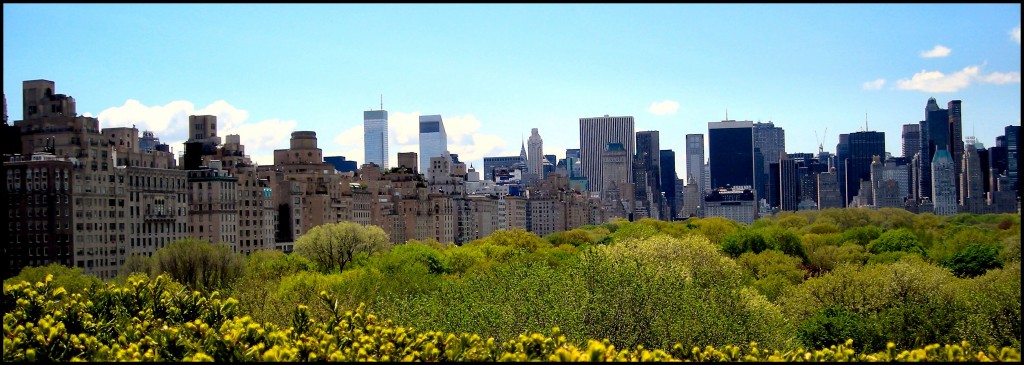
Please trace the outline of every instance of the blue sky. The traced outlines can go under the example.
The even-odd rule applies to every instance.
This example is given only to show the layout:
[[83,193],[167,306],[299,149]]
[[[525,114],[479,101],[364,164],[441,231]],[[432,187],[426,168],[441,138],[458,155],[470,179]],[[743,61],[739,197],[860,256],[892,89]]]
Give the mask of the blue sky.
[[725,119],[772,122],[786,130],[786,152],[815,152],[820,138],[826,150],[834,152],[839,134],[863,130],[866,112],[869,129],[886,132],[886,151],[901,155],[900,125],[922,120],[927,99],[934,96],[943,108],[949,100],[962,99],[964,136],[974,135],[989,148],[1006,125],[1021,125],[1020,4],[852,4],[842,5],[756,4],[734,5],[698,4],[447,4],[249,4],[3,4],[3,83],[12,121],[21,119],[21,82],[27,79],[55,80],[57,91],[75,97],[79,113],[99,117],[102,127],[129,125],[151,130],[178,152],[187,136],[187,114],[218,114],[221,134],[240,134],[249,154],[260,164],[272,164],[272,150],[287,147],[290,131],[315,130],[325,155],[342,155],[362,163],[362,110],[379,109],[381,94],[391,120],[390,160],[399,152],[418,151],[417,115],[442,114],[449,137],[449,149],[480,169],[483,156],[518,155],[522,139],[538,127],[546,153],[564,157],[564,149],[579,147],[579,117],[634,115],[636,131],[660,130],[660,147],[677,152],[677,171],[682,170],[685,133],[707,133],[707,123]]

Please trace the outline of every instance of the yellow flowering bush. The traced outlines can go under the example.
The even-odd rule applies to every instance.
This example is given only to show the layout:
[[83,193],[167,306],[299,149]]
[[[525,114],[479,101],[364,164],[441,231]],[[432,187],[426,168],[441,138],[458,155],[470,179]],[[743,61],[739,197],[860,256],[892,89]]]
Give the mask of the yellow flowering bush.
[[557,327],[548,335],[538,333],[524,334],[503,343],[474,334],[416,330],[398,326],[365,311],[362,305],[354,310],[342,309],[327,292],[320,292],[321,305],[327,305],[332,315],[325,321],[312,321],[308,306],[300,305],[293,311],[291,327],[283,328],[257,322],[247,315],[236,312],[238,302],[232,298],[221,299],[217,292],[206,295],[184,289],[162,274],[151,280],[144,276],[133,276],[123,285],[109,284],[101,289],[70,293],[53,283],[51,275],[42,282],[5,285],[1,304],[4,310],[3,361],[473,361],[789,361],[793,362],[850,361],[1020,361],[1020,353],[1011,347],[978,349],[967,343],[939,345],[899,352],[891,342],[887,351],[872,354],[856,353],[851,342],[818,350],[810,349],[766,350],[757,345],[713,347],[687,349],[678,344],[670,349],[618,348],[607,340],[589,340],[583,348],[569,343]]

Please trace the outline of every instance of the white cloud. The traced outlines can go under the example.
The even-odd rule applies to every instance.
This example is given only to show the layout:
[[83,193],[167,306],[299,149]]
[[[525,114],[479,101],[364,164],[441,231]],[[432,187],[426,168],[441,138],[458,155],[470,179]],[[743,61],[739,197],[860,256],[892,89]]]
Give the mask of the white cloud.
[[881,89],[884,85],[886,81],[885,79],[880,78],[873,81],[871,81],[863,83],[863,89],[868,90],[877,90]]
[[134,99],[128,99],[122,106],[108,108],[99,113],[96,117],[100,122],[102,127],[128,127],[134,125],[142,131],[147,130],[152,131],[159,136],[179,133],[183,135],[187,134],[187,126],[188,116],[193,114],[195,110],[194,104],[187,101],[173,101],[163,106],[146,106]]
[[111,127],[134,126],[141,131],[152,131],[163,142],[171,146],[174,151],[184,151],[183,142],[188,139],[188,116],[193,115],[213,115],[217,117],[218,133],[222,137],[231,134],[239,135],[247,154],[251,156],[255,162],[266,165],[273,164],[273,149],[287,148],[291,133],[299,123],[293,120],[269,119],[257,122],[247,122],[250,112],[238,108],[223,100],[219,100],[197,110],[193,102],[181,100],[171,102],[165,105],[146,106],[137,100],[129,99],[122,106],[105,109],[97,115],[102,128]]
[[951,52],[951,49],[937,44],[934,48],[928,51],[924,51],[920,52],[920,56],[924,58],[940,58],[948,56]]
[[[291,137],[291,132],[295,130],[298,124],[296,120],[267,119],[256,123],[244,123],[244,119],[234,121],[236,125],[232,128],[219,133],[222,137],[233,133],[239,135],[241,144],[245,147],[245,153],[251,157],[255,162],[261,165],[273,165],[273,150],[287,148]],[[218,116],[218,125],[222,119]]]
[[996,84],[1019,83],[1021,82],[1020,72],[1012,72],[1004,73],[994,72],[990,74],[983,77],[982,80],[983,82]]
[[908,79],[901,79],[896,82],[896,88],[904,90],[916,90],[928,92],[954,92],[967,87],[973,82],[997,84],[1016,83],[1020,83],[1020,76],[1019,72],[1010,72],[1006,73],[994,72],[985,75],[981,74],[981,67],[976,65],[967,67],[950,75],[946,75],[939,71],[928,71],[924,70],[914,74],[912,78]]
[[1013,28],[1009,33],[1012,39],[1019,45],[1021,44],[1021,30],[1020,26],[1016,26],[1018,27]]
[[679,103],[671,100],[666,100],[659,102],[652,102],[650,106],[647,110],[651,113],[657,115],[666,115],[673,114],[677,111],[679,107]]

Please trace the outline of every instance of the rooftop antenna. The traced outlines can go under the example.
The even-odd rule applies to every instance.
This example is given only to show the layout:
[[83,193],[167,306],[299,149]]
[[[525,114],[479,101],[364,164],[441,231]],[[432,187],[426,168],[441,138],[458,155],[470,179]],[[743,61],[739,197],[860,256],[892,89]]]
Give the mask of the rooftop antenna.
[[867,112],[865,112],[865,132],[869,131],[868,126],[868,121]]
[[383,110],[383,98],[382,93],[380,97],[381,99],[381,110]]
[[725,120],[729,121],[727,120],[729,120],[728,115],[728,110],[726,107],[726,116]]

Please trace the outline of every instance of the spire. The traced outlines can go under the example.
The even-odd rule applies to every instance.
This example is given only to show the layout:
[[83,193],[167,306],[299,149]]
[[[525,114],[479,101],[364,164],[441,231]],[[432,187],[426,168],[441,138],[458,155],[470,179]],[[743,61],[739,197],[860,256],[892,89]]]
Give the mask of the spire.
[[525,142],[522,142],[521,152],[520,156],[523,161],[526,161],[527,159],[527,152],[525,148]]

